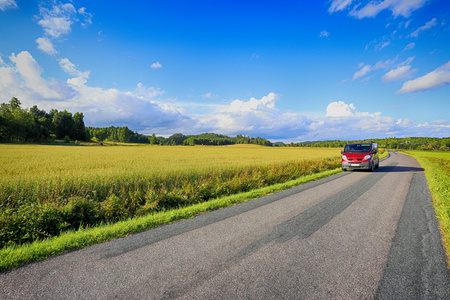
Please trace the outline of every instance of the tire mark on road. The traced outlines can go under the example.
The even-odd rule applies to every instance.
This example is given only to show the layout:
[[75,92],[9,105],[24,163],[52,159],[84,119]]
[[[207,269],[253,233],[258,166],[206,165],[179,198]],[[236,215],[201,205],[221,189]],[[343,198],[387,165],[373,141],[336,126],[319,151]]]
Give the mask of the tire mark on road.
[[450,277],[448,271],[444,251],[442,246],[437,222],[432,205],[432,200],[424,173],[415,173],[413,177],[411,183],[389,254],[387,263],[375,297],[377,299],[450,299],[450,293],[447,289],[450,285]]
[[234,258],[245,256],[255,251],[272,242],[279,243],[283,243],[297,236],[301,239],[306,239],[325,225],[344,210],[368,190],[385,175],[396,167],[397,163],[393,163],[388,166],[383,168],[383,172],[377,172],[352,185],[348,188],[323,201],[294,217],[274,227],[272,231],[266,235],[247,246],[236,254]]
[[212,211],[207,214],[198,215],[194,218],[170,224],[123,238],[115,240],[108,248],[104,248],[93,252],[100,254],[103,259],[113,258],[149,245],[210,225],[244,213],[279,200],[318,186],[325,183],[347,175],[350,173],[340,173],[335,175],[310,182],[285,190],[258,198],[256,201],[251,201],[245,202],[223,209]]

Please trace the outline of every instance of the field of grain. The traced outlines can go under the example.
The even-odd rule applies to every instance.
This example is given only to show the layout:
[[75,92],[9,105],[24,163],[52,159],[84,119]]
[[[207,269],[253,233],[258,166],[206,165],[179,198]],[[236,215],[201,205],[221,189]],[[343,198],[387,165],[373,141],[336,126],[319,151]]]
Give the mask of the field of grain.
[[212,199],[291,180],[302,176],[340,167],[340,149],[324,148],[283,148],[246,145],[226,146],[197,146],[193,147],[171,146],[58,146],[32,145],[0,145],[0,225],[0,247],[11,244],[20,244],[57,235],[61,232],[106,222],[113,222],[164,210],[192,205]]
[[61,177],[98,177],[102,178],[120,176],[127,174],[137,175],[148,174],[162,174],[168,172],[175,172],[198,171],[209,169],[221,169],[233,167],[241,167],[257,165],[268,165],[303,160],[310,160],[335,157],[340,155],[340,149],[329,148],[264,147],[253,145],[214,146],[196,146],[192,147],[182,146],[113,146],[107,147],[89,146],[3,145],[0,148],[2,154],[0,158],[0,177],[14,180],[27,179],[40,180],[38,179],[51,180]]

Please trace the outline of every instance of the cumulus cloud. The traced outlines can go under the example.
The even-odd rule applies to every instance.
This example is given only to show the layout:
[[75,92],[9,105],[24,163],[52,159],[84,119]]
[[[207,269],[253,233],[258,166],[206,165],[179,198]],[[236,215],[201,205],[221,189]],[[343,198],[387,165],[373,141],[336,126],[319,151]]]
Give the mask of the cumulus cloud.
[[156,62],[152,64],[151,67],[153,69],[157,69],[162,68],[162,65],[158,62]]
[[18,7],[15,1],[13,0],[0,0],[0,10],[5,11],[9,9],[17,9]]
[[355,113],[356,109],[356,107],[352,104],[347,105],[345,102],[341,101],[336,101],[338,102],[331,102],[327,107],[326,112],[326,116],[329,117],[346,117],[350,116]]
[[33,93],[33,95],[37,96],[42,99],[57,99],[63,96],[62,90],[58,88],[56,81],[48,82],[40,76],[43,72],[43,71],[35,59],[31,55],[28,51],[23,51],[17,55],[13,53],[10,57],[10,60],[15,64],[17,72],[21,79],[21,81],[15,83],[18,83],[20,87]]
[[407,135],[413,131],[414,126],[409,119],[402,120],[384,116],[379,112],[369,113],[371,112],[361,112],[352,104],[347,104],[343,101],[335,101],[328,105],[326,110],[327,114],[324,118],[316,118],[308,127],[309,130],[307,134],[299,137],[301,140],[350,139],[365,139],[369,137],[373,137],[398,136]]
[[182,131],[183,128],[194,128],[195,126],[190,116],[174,106],[153,100],[165,93],[158,88],[146,87],[141,83],[138,84],[135,91],[129,92],[123,92],[116,89],[106,89],[88,86],[86,82],[91,71],[81,71],[69,60],[65,58],[58,60],[61,68],[69,75],[75,77],[62,81],[42,78],[43,70],[29,52],[24,51],[16,55],[12,54],[9,58],[12,64],[0,68],[0,94],[7,98],[17,97],[26,108],[37,104],[42,109],[49,110],[55,108],[59,110],[67,109],[72,112],[84,112],[86,124],[90,126],[128,126],[134,130],[144,131],[148,128],[159,128],[160,132],[172,130]]
[[293,113],[281,112],[275,107],[275,103],[280,99],[280,96],[274,93],[270,93],[266,96],[263,96],[261,99],[251,98],[248,101],[237,99],[231,102],[228,106],[222,107],[217,111],[209,115],[199,116],[199,127],[210,131],[233,135],[238,134],[244,134],[269,138],[279,138],[285,136],[294,136],[306,133],[309,122],[308,118],[300,114]]
[[431,89],[435,89],[450,83],[450,61],[435,70],[421,77],[405,82],[400,90],[397,91],[398,94],[425,91]]
[[63,58],[58,60],[58,62],[62,70],[66,73],[76,77],[67,80],[67,82],[73,85],[79,86],[85,84],[90,75],[90,71],[80,72],[77,68],[70,60],[66,58]]
[[394,0],[372,1],[366,4],[363,4],[362,1],[344,0],[332,0],[328,12],[332,13],[347,9],[351,9],[349,14],[355,17],[360,19],[368,17],[374,17],[384,10],[391,10],[393,17],[401,16],[406,17],[410,17],[411,13],[416,10],[424,6],[429,0]]
[[434,18],[428,22],[424,25],[420,27],[409,35],[409,37],[418,37],[419,33],[430,29],[435,26],[436,26],[437,22],[436,23],[436,18]]
[[419,131],[419,135],[422,136],[429,136],[446,137],[450,131],[450,120],[434,120],[436,121],[420,123],[416,126]]
[[[237,99],[229,103],[213,106],[211,111],[201,114],[192,114],[176,102],[169,102],[162,98],[166,92],[156,87],[148,87],[139,82],[133,91],[125,91],[89,86],[87,82],[90,71],[80,71],[76,65],[66,58],[58,60],[59,65],[70,77],[65,81],[43,78],[44,71],[30,53],[24,51],[16,55],[12,54],[8,61],[0,65],[0,93],[5,99],[17,97],[26,108],[37,104],[40,109],[48,110],[55,108],[59,110],[67,109],[72,112],[83,112],[86,126],[127,126],[133,130],[146,134],[170,135],[177,132],[185,134],[196,134],[204,132],[213,132],[231,135],[242,134],[265,137],[272,140],[297,141],[333,139],[358,139],[371,137],[402,136],[450,136],[449,121],[431,121],[417,125],[410,121],[383,116],[380,112],[360,112],[354,104],[343,101],[333,101],[324,107],[324,116],[307,116],[301,113],[282,111],[277,108],[277,103],[282,100],[280,95],[271,92],[261,98]],[[434,72],[450,71],[450,62]]]

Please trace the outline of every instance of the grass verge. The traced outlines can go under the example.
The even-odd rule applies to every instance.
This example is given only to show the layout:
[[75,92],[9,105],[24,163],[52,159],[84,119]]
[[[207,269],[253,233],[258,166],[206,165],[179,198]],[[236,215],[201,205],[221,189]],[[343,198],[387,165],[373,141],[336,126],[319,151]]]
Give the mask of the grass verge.
[[181,220],[192,218],[199,214],[221,208],[227,207],[302,184],[336,174],[342,172],[340,168],[301,177],[291,181],[270,186],[235,195],[220,198],[181,209],[173,210],[151,214],[146,216],[133,218],[125,221],[121,221],[113,224],[104,224],[97,227],[89,228],[81,228],[76,231],[70,231],[49,239],[36,241],[32,243],[7,247],[0,250],[0,272],[12,269],[28,263],[40,261],[56,255],[114,239],[136,233]]
[[420,164],[424,170],[433,201],[433,205],[437,219],[439,220],[443,244],[447,255],[447,262],[450,268],[450,152],[410,151],[404,151],[404,153],[414,157]]

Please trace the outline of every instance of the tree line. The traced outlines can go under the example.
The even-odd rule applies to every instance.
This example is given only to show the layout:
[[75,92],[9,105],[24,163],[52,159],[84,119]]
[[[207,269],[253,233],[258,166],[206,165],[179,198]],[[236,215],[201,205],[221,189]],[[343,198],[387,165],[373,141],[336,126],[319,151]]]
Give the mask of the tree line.
[[253,144],[265,146],[272,146],[272,143],[268,140],[264,138],[258,137],[255,138],[253,137],[242,135],[238,135],[235,137],[231,137],[224,135],[212,133],[205,133],[197,135],[185,135],[178,133],[173,135],[166,139],[161,137],[157,138],[159,143],[163,145],[183,145],[187,146],[202,145],[221,145],[244,144]]
[[132,131],[126,127],[112,127],[103,128],[87,127],[90,136],[93,141],[102,142],[113,142],[134,143],[138,143],[160,145],[181,145],[185,146],[204,145],[221,145],[244,144],[254,144],[267,146],[271,146],[272,144],[269,140],[259,137],[255,138],[242,135],[238,135],[234,137],[212,133],[205,133],[197,135],[184,135],[180,133],[173,134],[167,138],[161,136],[157,137],[154,133],[150,136],[143,135],[136,132]]
[[41,142],[53,139],[78,140],[89,141],[89,136],[85,129],[83,113],[76,112],[74,115],[66,110],[60,111],[53,109],[48,113],[44,110],[40,110],[36,105],[29,109],[25,109],[21,107],[21,103],[17,98],[13,97],[9,103],[4,103],[0,104],[0,141],[7,142]]
[[53,109],[48,112],[39,109],[36,105],[29,109],[21,108],[21,102],[14,96],[9,103],[0,103],[0,142],[47,142],[59,139],[66,141],[82,141],[135,143],[167,145],[183,145],[187,146],[200,145],[215,145],[254,144],[268,146],[301,147],[344,147],[347,142],[376,142],[380,148],[415,150],[431,150],[450,151],[450,138],[415,137],[399,138],[392,137],[379,139],[348,141],[335,140],[331,141],[311,141],[285,144],[281,142],[273,144],[265,138],[240,135],[233,137],[212,133],[205,133],[197,135],[184,135],[180,133],[173,134],[167,138],[161,136],[157,137],[154,133],[150,136],[140,134],[131,130],[127,126],[121,127],[112,126],[103,128],[85,127],[83,113],[79,112],[73,114],[65,110],[61,111]]
[[85,127],[83,113],[77,111],[74,115],[66,110],[60,111],[53,109],[48,113],[44,110],[40,110],[36,105],[29,109],[21,108],[21,102],[14,96],[9,103],[4,103],[0,104],[0,142],[52,142],[59,139],[66,142],[77,141],[112,142],[169,145],[219,145],[242,144],[254,144],[268,146],[273,145],[270,141],[264,138],[239,135],[235,137],[211,133],[207,133],[196,135],[184,135],[180,133],[173,134],[167,138],[163,137],[157,137],[154,133],[150,136],[140,134],[131,130],[127,126],[121,127],[116,127],[112,126],[103,128],[89,127]]
[[282,144],[277,143],[276,146],[299,147],[336,147],[343,148],[347,143],[360,142],[372,142],[377,143],[380,148],[394,149],[415,150],[430,150],[449,151],[450,147],[450,137],[441,138],[425,137],[408,137],[404,138],[388,137],[390,138],[361,140],[345,141],[338,140],[328,141],[311,141],[298,143]]

